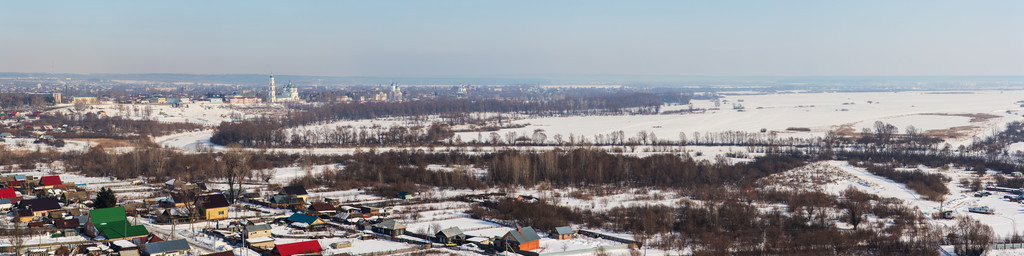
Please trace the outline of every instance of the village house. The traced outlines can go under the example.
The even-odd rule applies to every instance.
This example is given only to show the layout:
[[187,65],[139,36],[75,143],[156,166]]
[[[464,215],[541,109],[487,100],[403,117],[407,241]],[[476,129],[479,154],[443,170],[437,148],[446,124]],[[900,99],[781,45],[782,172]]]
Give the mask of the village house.
[[303,228],[307,228],[327,223],[318,217],[306,214],[296,213],[288,217],[287,221],[291,222],[291,225],[296,227]]
[[154,256],[166,256],[189,255],[189,251],[191,248],[185,239],[176,239],[178,240],[173,240],[151,243],[145,244],[143,247],[143,255]]
[[89,218],[84,233],[89,236],[94,237],[102,236],[108,239],[128,239],[141,238],[150,234],[144,225],[133,225],[128,222],[126,212],[123,207],[109,207],[111,208],[95,209],[89,211]]
[[313,202],[308,208],[308,210],[315,213],[323,215],[331,215],[335,213],[336,211],[336,207],[328,203],[322,202]]
[[111,243],[110,249],[118,253],[118,255],[123,256],[133,255],[137,256],[141,254],[139,254],[139,249],[137,245],[129,241],[123,240],[118,240]]
[[78,236],[78,229],[80,225],[78,219],[72,218],[70,219],[57,219],[53,221],[55,228],[62,231],[62,235],[66,237],[73,236]]
[[235,256],[234,252],[230,251],[223,251],[225,252],[220,252],[216,253],[201,255],[202,256]]
[[61,201],[66,204],[81,203],[89,200],[89,193],[86,191],[64,191],[60,196]]
[[295,186],[289,186],[283,187],[280,193],[280,194],[285,195],[291,196],[296,198],[300,198],[304,201],[306,201],[308,196],[308,193],[304,187],[305,186],[297,185]]
[[297,243],[280,244],[276,245],[274,251],[275,255],[287,256],[298,255],[321,255],[322,249],[320,243],[316,240],[310,240],[312,241],[296,242]]
[[41,182],[41,186],[46,189],[59,188],[63,188],[64,186],[59,176],[43,176],[40,178]]
[[13,208],[13,204],[10,198],[3,198],[1,199],[0,200],[0,211],[9,211]]
[[269,236],[265,236],[261,237],[254,237],[245,239],[247,243],[251,246],[267,250],[272,250],[275,246],[275,239]]
[[3,188],[5,189],[0,189],[0,199],[7,199],[17,197],[17,192],[12,188]]
[[210,195],[205,195],[200,199],[203,203],[199,207],[203,218],[207,220],[216,220],[228,218],[229,208],[230,205],[227,200],[223,194],[212,194]]
[[382,222],[372,226],[372,231],[375,232],[392,236],[400,236],[404,234],[406,230],[406,226],[394,220],[386,220]]
[[34,216],[32,211],[30,210],[19,210],[15,211],[15,219],[17,222],[24,223],[30,222],[37,216]]
[[61,208],[57,199],[55,198],[39,198],[37,199],[23,200],[18,203],[20,209],[26,209],[31,211],[34,217],[43,217],[47,216],[50,211],[60,210]]
[[272,228],[266,224],[259,224],[255,225],[246,226],[243,230],[243,237],[251,246],[258,247],[264,249],[269,249],[273,248],[275,244],[270,232]]
[[466,242],[466,236],[460,228],[454,226],[442,230],[436,233],[434,237],[435,242],[441,243],[450,246],[460,245]]
[[245,232],[244,236],[249,238],[254,237],[259,237],[270,236],[271,227],[267,224],[259,224],[253,225],[245,226],[244,231]]
[[512,248],[516,250],[528,251],[538,249],[540,237],[532,227],[526,227],[513,230],[511,230],[499,239],[503,246]]

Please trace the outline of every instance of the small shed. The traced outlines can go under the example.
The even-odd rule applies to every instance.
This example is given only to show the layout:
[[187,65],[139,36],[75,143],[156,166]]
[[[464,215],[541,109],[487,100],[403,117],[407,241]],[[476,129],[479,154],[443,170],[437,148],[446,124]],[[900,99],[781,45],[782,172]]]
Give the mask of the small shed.
[[557,239],[562,240],[569,239],[573,238],[574,234],[575,234],[572,228],[568,226],[563,226],[561,227],[556,227],[554,232],[552,233],[555,235]]

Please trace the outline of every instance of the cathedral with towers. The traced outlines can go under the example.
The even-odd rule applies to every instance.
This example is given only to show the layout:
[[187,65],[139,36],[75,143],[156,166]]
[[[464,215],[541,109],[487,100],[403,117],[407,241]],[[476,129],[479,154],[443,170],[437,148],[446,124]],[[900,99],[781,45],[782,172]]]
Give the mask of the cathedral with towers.
[[271,74],[270,79],[269,90],[267,100],[268,103],[295,102],[299,102],[300,100],[298,90],[298,88],[290,82],[282,88],[281,94],[277,94],[275,82],[273,74]]

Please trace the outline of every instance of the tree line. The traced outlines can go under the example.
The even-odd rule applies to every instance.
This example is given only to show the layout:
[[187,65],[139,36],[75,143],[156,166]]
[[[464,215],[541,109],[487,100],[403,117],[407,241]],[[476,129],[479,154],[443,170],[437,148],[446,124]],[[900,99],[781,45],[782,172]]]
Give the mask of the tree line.
[[637,92],[621,92],[579,97],[568,97],[556,99],[526,100],[513,100],[491,99],[476,100],[462,99],[446,99],[394,102],[339,103],[305,109],[290,113],[281,122],[283,126],[292,127],[313,124],[318,124],[341,120],[371,119],[385,117],[438,115],[456,113],[490,112],[495,113],[518,113],[534,115],[552,114],[567,115],[574,115],[604,113],[657,113],[663,102],[659,96],[654,94]]
[[0,110],[38,109],[55,104],[54,98],[49,94],[12,93],[0,93]]

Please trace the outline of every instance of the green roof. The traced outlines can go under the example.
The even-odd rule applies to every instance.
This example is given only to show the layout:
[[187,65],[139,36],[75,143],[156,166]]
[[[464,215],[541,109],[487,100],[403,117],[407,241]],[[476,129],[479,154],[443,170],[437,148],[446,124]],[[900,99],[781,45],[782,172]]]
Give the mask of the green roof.
[[149,233],[145,226],[141,225],[131,225],[125,221],[118,221],[116,222],[107,223],[101,227],[102,226],[97,226],[97,230],[104,236],[108,239],[114,239],[128,237],[132,237],[148,235]]
[[97,227],[101,226],[106,223],[121,221],[127,221],[125,207],[118,206],[120,207],[114,207],[90,210],[89,214],[91,222]]

